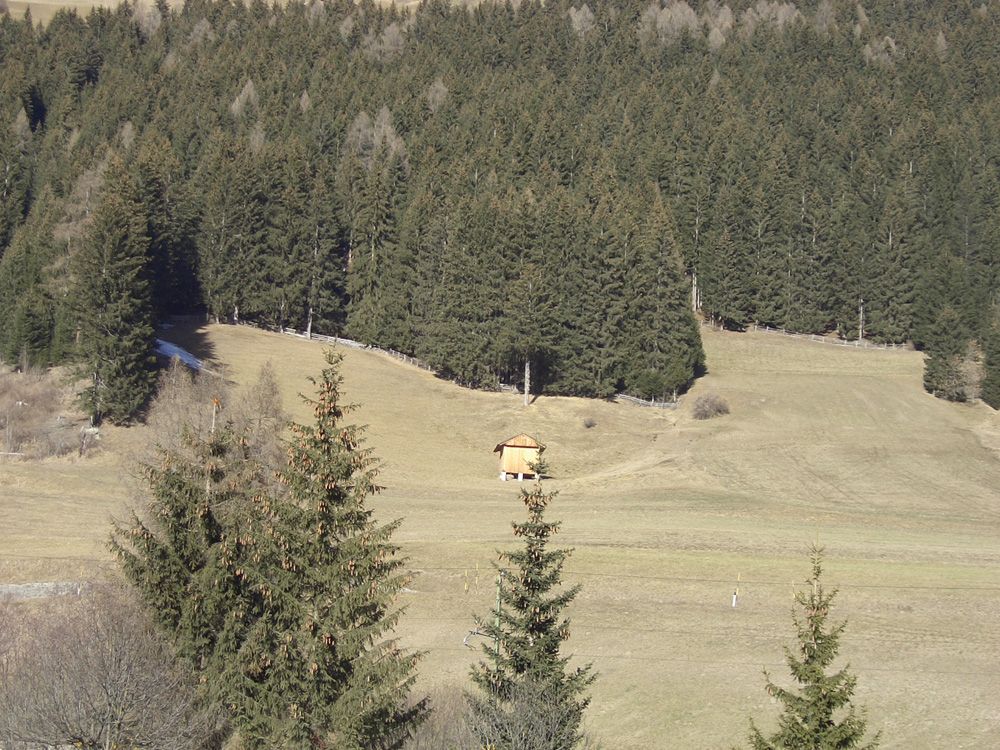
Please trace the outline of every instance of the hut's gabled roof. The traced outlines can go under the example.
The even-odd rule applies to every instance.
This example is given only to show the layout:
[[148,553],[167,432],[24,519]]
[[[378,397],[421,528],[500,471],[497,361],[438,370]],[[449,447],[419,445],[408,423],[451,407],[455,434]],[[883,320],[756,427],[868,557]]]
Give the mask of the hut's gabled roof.
[[501,452],[504,447],[531,448],[544,449],[544,446],[535,439],[529,435],[522,433],[506,440],[500,443],[495,447],[494,452]]

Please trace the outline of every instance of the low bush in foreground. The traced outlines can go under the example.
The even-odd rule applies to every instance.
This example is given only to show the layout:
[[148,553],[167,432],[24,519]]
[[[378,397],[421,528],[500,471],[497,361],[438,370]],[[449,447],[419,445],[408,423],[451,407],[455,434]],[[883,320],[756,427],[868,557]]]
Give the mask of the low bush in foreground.
[[172,750],[214,747],[215,716],[198,708],[193,677],[182,668],[132,596],[114,586],[99,585],[77,598],[50,601],[40,609],[8,602],[0,603],[0,627],[5,637],[0,638],[0,734],[11,747],[144,747]]

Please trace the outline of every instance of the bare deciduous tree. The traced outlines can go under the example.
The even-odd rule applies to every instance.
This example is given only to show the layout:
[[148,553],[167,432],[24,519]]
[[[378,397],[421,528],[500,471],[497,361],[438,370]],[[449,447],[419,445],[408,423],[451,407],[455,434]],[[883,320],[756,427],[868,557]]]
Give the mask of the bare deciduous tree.
[[405,45],[405,28],[396,22],[392,22],[380,34],[371,33],[366,36],[362,44],[362,49],[370,56],[378,60],[386,60],[400,53]]
[[865,45],[862,51],[862,55],[867,63],[875,63],[883,65],[891,65],[897,49],[896,41],[892,37],[886,36],[881,39],[873,40]]
[[568,12],[572,28],[577,35],[582,37],[592,30],[595,24],[595,18],[594,14],[587,4],[583,4],[580,8],[571,7]]
[[665,44],[674,41],[686,31],[691,34],[696,34],[700,31],[702,23],[697,14],[686,1],[680,0],[662,8],[657,4],[652,4],[645,10],[640,18],[640,35],[645,38],[657,39]]
[[717,29],[724,35],[728,34],[732,29],[735,23],[734,15],[729,5],[721,4],[716,0],[708,0],[702,8],[702,17],[706,26],[710,29]]
[[325,4],[320,0],[315,0],[308,8],[307,16],[309,25],[312,26],[325,20],[326,14]]
[[948,48],[948,44],[943,32],[944,31],[939,30],[935,38],[935,50],[938,56],[943,59],[946,55]]
[[203,41],[213,41],[217,38],[211,23],[207,19],[203,18],[193,27],[188,39],[188,46],[191,47],[198,45]]
[[788,24],[801,18],[801,14],[793,3],[767,0],[759,0],[756,4],[744,12],[741,18],[742,32],[745,36],[750,37],[759,25],[769,25],[780,31]]
[[836,12],[831,0],[821,0],[816,9],[814,17],[814,24],[817,31],[821,34],[825,34],[836,27]]
[[121,126],[118,133],[118,138],[123,147],[126,152],[130,150],[135,140],[135,128],[131,120],[127,120]]
[[[478,742],[468,746],[469,750],[482,747],[495,748],[499,750],[569,750],[566,744],[566,724],[574,718],[568,714],[573,710],[568,704],[552,700],[543,684],[526,681],[514,685],[509,701],[490,703],[473,698],[477,709],[468,713],[466,720],[474,736],[478,738]],[[585,748],[592,745],[584,736],[572,747]]]
[[729,414],[730,410],[728,403],[726,400],[714,393],[708,393],[700,396],[695,400],[693,411],[694,418],[700,420],[710,419],[714,417]]
[[350,37],[353,32],[356,22],[353,14],[345,16],[338,26],[338,31],[342,38],[346,40]]
[[230,110],[233,116],[237,118],[241,117],[249,106],[257,107],[258,102],[258,98],[255,86],[252,80],[248,79],[241,91],[230,105]]
[[717,51],[724,45],[726,40],[724,35],[718,28],[713,26],[710,31],[708,37],[708,42],[709,46],[712,51]]
[[0,371],[0,453],[17,454],[29,459],[68,454],[78,447],[77,425],[74,420],[75,413],[63,408],[67,390],[61,385],[58,377],[48,371],[23,366],[20,372]]
[[405,746],[406,750],[481,750],[469,726],[468,705],[464,692],[456,686],[439,689],[427,697],[432,710],[428,717],[416,730]]
[[249,140],[249,144],[251,151],[255,156],[259,156],[263,150],[266,143],[266,137],[261,124],[259,120],[254,126],[250,134]]
[[128,593],[111,586],[101,586],[76,601],[62,601],[42,611],[7,607],[7,616],[18,620],[21,633],[0,663],[5,672],[0,689],[0,734],[12,748],[21,743],[54,747],[71,746],[85,748],[140,747],[167,750],[186,750],[208,746],[216,725],[212,715],[198,709],[192,678],[176,664],[172,654]]
[[448,89],[439,76],[431,85],[428,90],[426,95],[429,109],[433,114],[442,106],[448,95]]
[[133,9],[133,16],[144,38],[148,40],[156,33],[162,22],[162,15],[155,4],[149,1],[136,3]]
[[157,394],[150,407],[147,422],[151,436],[147,449],[133,456],[135,464],[144,465],[156,460],[160,453],[186,455],[193,445],[201,444],[214,429],[228,423],[249,441],[247,447],[251,455],[269,465],[280,465],[283,457],[282,433],[289,419],[284,409],[273,368],[267,362],[261,369],[255,382],[241,392],[235,392],[224,377],[191,371],[176,358],[161,378]]
[[[79,176],[71,191],[69,198],[64,204],[64,213],[60,221],[53,229],[53,235],[58,241],[71,242],[79,238],[89,225],[92,212],[99,204],[105,181],[105,174],[109,165],[111,153],[109,148],[94,163]],[[77,131],[69,137],[72,144],[80,136]]]
[[[428,697],[433,711],[405,745],[405,750],[481,750],[485,747],[500,750],[511,748],[522,750],[570,750],[564,746],[565,735],[558,734],[567,717],[561,717],[549,698],[542,691],[526,686],[519,686],[515,689],[514,700],[510,706],[480,713],[471,711],[468,695],[456,686],[439,689]],[[597,746],[585,735],[577,746],[578,750],[588,750]]]
[[345,140],[345,147],[358,156],[367,170],[371,170],[375,165],[375,154],[379,152],[388,157],[401,157],[405,167],[408,163],[406,159],[406,144],[394,128],[392,112],[384,105],[379,111],[374,120],[364,111],[359,113],[348,128]]
[[[30,126],[25,109],[22,107],[18,112],[11,126],[11,131],[15,137],[20,142],[26,140],[31,133]],[[4,1],[0,0],[0,4]]]

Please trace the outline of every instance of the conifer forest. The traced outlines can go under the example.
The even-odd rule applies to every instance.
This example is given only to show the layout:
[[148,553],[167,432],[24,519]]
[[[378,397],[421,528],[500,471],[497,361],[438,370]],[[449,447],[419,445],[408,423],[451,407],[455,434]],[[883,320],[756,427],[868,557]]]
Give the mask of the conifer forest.
[[1000,197],[1000,11],[993,3],[808,0],[793,2],[486,2],[471,7],[435,0],[407,9],[343,1],[277,4],[189,0],[175,9],[163,3],[60,13],[45,27],[5,14],[0,17],[0,348],[3,358],[46,365],[73,358],[110,363],[93,377],[92,408],[124,421],[153,387],[151,347],[155,325],[178,313],[337,335],[412,354],[455,382],[480,388],[520,382],[530,365],[533,386],[546,393],[604,397],[620,391],[659,399],[685,389],[704,368],[698,319],[738,330],[752,324],[885,343],[910,343],[928,353],[925,387],[946,398],[966,398],[963,366],[971,358],[985,365],[980,395],[1000,406]]

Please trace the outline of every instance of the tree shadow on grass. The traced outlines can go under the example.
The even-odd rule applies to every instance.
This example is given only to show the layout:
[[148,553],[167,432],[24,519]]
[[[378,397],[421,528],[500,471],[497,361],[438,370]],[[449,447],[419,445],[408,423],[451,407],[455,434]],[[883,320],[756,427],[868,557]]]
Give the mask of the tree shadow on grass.
[[206,364],[207,369],[211,369],[216,353],[215,347],[209,339],[204,316],[198,315],[175,316],[157,329],[156,337],[183,349]]

